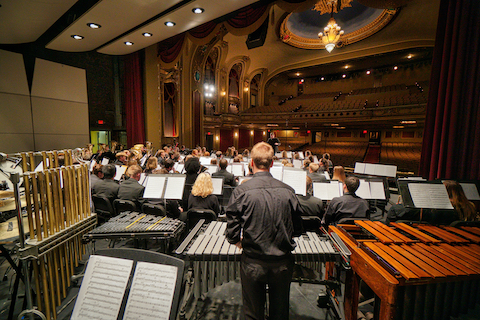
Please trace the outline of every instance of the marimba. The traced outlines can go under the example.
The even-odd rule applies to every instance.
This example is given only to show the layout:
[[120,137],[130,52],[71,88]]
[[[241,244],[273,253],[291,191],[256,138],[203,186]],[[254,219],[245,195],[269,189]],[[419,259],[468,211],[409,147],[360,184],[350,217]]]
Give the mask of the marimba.
[[359,293],[359,280],[362,279],[377,295],[375,317],[382,320],[399,319],[447,319],[472,306],[479,301],[480,293],[480,228],[472,227],[442,227],[418,224],[413,226],[402,223],[391,223],[389,227],[379,222],[367,221],[355,221],[355,226],[340,225],[336,227],[331,226],[329,231],[338,235],[352,252],[351,261],[352,272],[346,281],[345,306],[347,320],[356,319]]
[[157,216],[145,214],[137,212],[132,212],[126,211],[108,220],[108,221],[84,235],[84,240],[101,239],[135,238],[139,239],[144,238],[151,238],[163,240],[178,239],[185,228],[185,223],[177,219],[173,219],[165,216]]
[[[224,283],[239,278],[240,257],[242,250],[231,244],[225,239],[226,222],[214,221],[208,224],[203,224],[204,220],[200,220],[177,249],[176,254],[182,255],[187,260],[193,261],[194,277],[194,296],[198,299],[200,295],[215,287]],[[341,258],[338,250],[332,245],[331,241],[320,237],[315,232],[307,232],[306,234],[294,239],[297,245],[293,252],[296,262],[310,268],[320,271],[323,264],[328,261],[339,262]]]

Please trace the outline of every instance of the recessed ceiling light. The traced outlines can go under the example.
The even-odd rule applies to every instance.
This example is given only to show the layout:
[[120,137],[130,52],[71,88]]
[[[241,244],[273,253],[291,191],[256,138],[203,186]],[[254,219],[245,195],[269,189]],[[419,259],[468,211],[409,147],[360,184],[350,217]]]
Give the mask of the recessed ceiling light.
[[152,35],[152,33],[145,32],[141,34],[145,37],[151,37]]
[[172,27],[176,25],[177,24],[171,21],[167,21],[166,23],[165,21],[165,25],[168,27]]
[[409,59],[411,59],[413,57],[410,53],[407,57]]
[[194,8],[193,7],[192,12],[196,14],[200,14],[204,12],[204,9],[202,8],[196,7],[198,8]]
[[366,73],[368,75],[372,72],[369,70],[367,70]]
[[348,69],[349,67],[349,65],[345,65],[345,67],[343,68]]
[[300,73],[297,72],[296,75],[297,77],[300,76]]
[[346,78],[346,74],[343,74],[342,77],[345,78]]
[[399,68],[396,66],[394,66],[393,69],[396,70]]
[[321,81],[325,80],[325,78],[323,77],[321,77]]
[[87,23],[87,27],[88,26],[93,29],[96,29],[101,28],[101,25],[94,23]]
[[80,35],[71,35],[72,38],[76,40],[80,40],[84,39],[84,37]]
[[128,41],[124,42],[124,44],[128,46],[131,46],[135,43]]

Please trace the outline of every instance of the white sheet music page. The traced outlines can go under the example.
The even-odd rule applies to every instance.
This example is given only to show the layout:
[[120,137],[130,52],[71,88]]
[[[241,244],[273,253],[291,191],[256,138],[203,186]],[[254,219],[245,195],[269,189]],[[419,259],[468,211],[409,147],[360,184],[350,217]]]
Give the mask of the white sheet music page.
[[114,180],[115,180],[119,181],[124,173],[126,172],[127,168],[127,166],[116,166],[116,174],[114,178]]
[[241,164],[232,164],[231,167],[231,173],[235,174],[233,175],[236,176],[244,176],[244,172],[243,169],[245,167]]
[[446,188],[443,184],[414,183],[409,183],[408,186],[411,197],[415,207],[420,208],[445,209],[453,209],[447,193]]
[[127,302],[123,319],[128,320],[164,319],[168,320],[170,315],[177,275],[177,267],[153,263],[143,262],[138,262],[136,268]]
[[370,190],[371,198],[373,199],[380,200],[384,200],[386,199],[385,195],[385,191],[383,182],[379,181],[370,181]]
[[108,159],[110,158],[103,158],[101,162],[102,165],[108,165],[110,160]]
[[357,196],[363,199],[371,199],[371,195],[369,182],[363,179],[360,179],[360,184],[356,192],[355,193]]
[[280,181],[282,181],[283,177],[283,165],[279,165],[277,166],[275,165],[270,168],[270,172],[273,177],[274,178]]
[[365,172],[365,163],[356,162],[355,164],[354,173],[364,174]]
[[284,168],[283,175],[283,182],[289,185],[290,186],[294,189],[296,194],[304,195],[305,197],[306,193],[306,175],[307,177],[306,171],[299,169]]
[[183,196],[183,193],[185,184],[186,176],[184,175],[176,175],[174,176],[169,176],[167,180],[165,193],[164,198],[166,199],[170,199],[181,200]]
[[369,163],[365,163],[364,166],[365,164],[365,169],[364,174],[373,175],[375,175],[375,172],[377,165]]
[[222,195],[223,187],[223,178],[218,178],[212,177],[213,191],[213,193],[211,194],[218,195]]
[[165,180],[167,179],[163,176],[159,176],[149,175],[146,184],[144,193],[143,198],[150,199],[158,199],[162,198],[163,193],[165,185]]
[[480,200],[480,196],[476,186],[474,183],[460,183],[461,186],[464,192],[467,199],[471,201],[474,200]]
[[116,320],[122,302],[133,264],[132,260],[101,256],[91,255],[89,259],[88,264],[82,284],[77,297],[71,319],[78,320]]

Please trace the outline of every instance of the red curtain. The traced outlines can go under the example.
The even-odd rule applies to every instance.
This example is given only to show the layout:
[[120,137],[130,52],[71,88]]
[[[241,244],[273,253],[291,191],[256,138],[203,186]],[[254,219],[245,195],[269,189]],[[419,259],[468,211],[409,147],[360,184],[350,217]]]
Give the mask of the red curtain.
[[251,147],[250,146],[250,135],[251,137],[250,130],[248,129],[239,129],[239,133],[238,146],[239,152],[242,152],[243,150],[243,149]]
[[143,92],[143,75],[142,77],[143,69],[142,67],[143,63],[143,57],[141,52],[136,52],[125,57],[124,66],[125,64],[124,86],[125,98],[126,122],[127,136],[127,143],[131,148],[134,144],[145,143],[144,113]]
[[233,140],[233,131],[230,129],[220,129],[220,149],[224,154],[228,148],[234,145]]
[[196,38],[204,38],[208,36],[216,27],[217,25],[218,24],[213,21],[210,21],[192,29],[189,32],[189,34]]
[[163,62],[168,63],[173,62],[177,57],[180,53],[182,48],[185,37],[185,32],[177,35],[163,41],[158,44],[158,55]]
[[480,1],[462,0],[455,1],[441,0],[432,68],[428,101],[427,106],[422,152],[419,171],[422,176],[429,179],[480,179],[480,75]]
[[253,8],[252,6],[248,6],[238,11],[238,13],[233,17],[227,20],[228,24],[235,28],[244,28],[249,26],[255,22],[260,18],[261,18],[269,6],[265,5],[257,8]]

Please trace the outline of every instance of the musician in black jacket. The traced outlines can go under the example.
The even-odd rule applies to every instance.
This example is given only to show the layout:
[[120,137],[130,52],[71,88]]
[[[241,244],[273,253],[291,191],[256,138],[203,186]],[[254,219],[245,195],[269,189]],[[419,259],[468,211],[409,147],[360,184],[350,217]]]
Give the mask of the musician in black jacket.
[[234,174],[227,172],[228,161],[225,159],[220,159],[219,164],[219,166],[220,170],[212,174],[212,177],[224,177],[224,183],[225,185],[229,185],[234,187],[237,185]]
[[291,251],[296,247],[292,236],[301,234],[301,219],[302,211],[294,190],[289,186],[271,176],[269,170],[273,164],[273,148],[265,142],[260,142],[254,146],[251,152],[251,163],[254,174],[252,178],[238,186],[233,192],[226,210],[227,220],[227,238],[229,242],[243,249],[240,272],[242,285],[243,307],[245,319],[265,319],[266,285],[269,289],[269,305],[270,312],[269,319],[289,319],[289,306],[290,284],[292,279],[294,260]]

